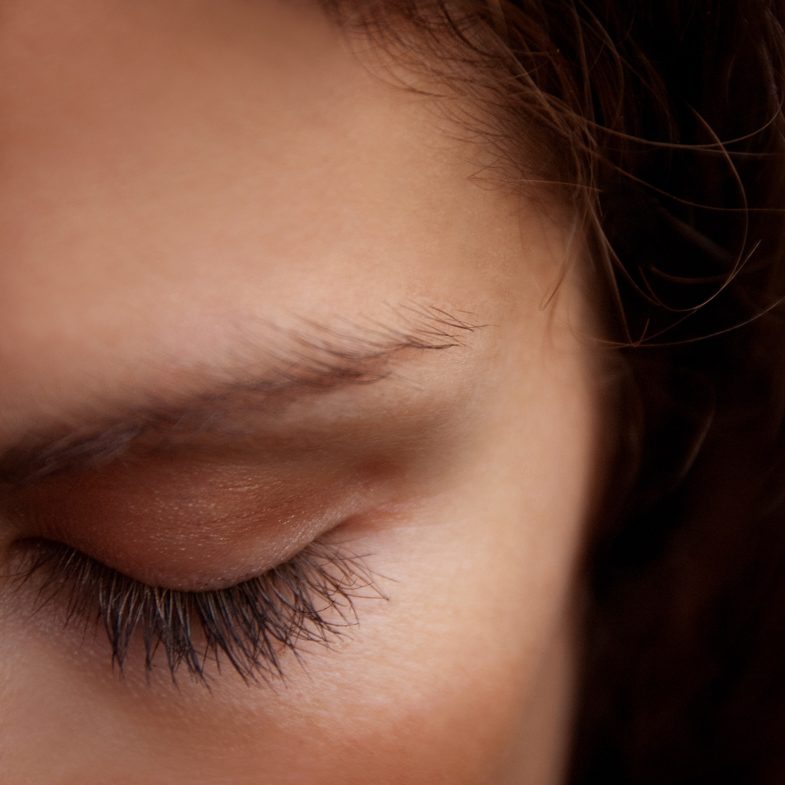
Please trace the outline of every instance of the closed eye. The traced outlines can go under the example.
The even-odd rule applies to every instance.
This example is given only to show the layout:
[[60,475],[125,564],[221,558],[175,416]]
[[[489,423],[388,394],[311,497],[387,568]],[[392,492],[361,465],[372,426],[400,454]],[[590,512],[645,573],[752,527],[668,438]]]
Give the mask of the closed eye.
[[141,646],[145,669],[149,675],[158,656],[164,660],[173,680],[180,670],[207,684],[209,663],[228,664],[247,682],[267,681],[272,677],[283,677],[282,656],[287,650],[299,658],[301,644],[307,642],[327,646],[357,622],[354,601],[361,597],[385,598],[362,558],[346,554],[336,545],[315,542],[308,545],[292,558],[258,576],[226,588],[203,591],[187,591],[150,586],[109,567],[63,543],[40,539],[25,539],[14,543],[14,559],[20,566],[14,573],[17,590],[33,586],[37,595],[36,609],[61,605],[67,625],[80,624],[105,629],[113,666],[121,671],[137,645]]

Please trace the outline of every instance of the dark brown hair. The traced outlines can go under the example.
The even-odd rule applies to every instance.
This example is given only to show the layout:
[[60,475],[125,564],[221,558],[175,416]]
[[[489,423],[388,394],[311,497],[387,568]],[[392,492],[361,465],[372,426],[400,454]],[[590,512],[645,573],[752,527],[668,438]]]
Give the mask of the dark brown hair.
[[785,119],[785,3],[772,0],[383,0],[363,3],[327,2],[349,28],[354,24],[383,37],[401,58],[419,52],[437,80],[475,101],[489,119],[467,122],[497,154],[509,188],[547,181],[579,219],[585,241],[591,296],[602,319],[612,381],[608,386],[608,438],[612,458],[601,503],[588,539],[583,576],[582,667],[570,782],[577,783],[773,783],[785,780],[785,430],[785,322],[781,303],[785,290]]

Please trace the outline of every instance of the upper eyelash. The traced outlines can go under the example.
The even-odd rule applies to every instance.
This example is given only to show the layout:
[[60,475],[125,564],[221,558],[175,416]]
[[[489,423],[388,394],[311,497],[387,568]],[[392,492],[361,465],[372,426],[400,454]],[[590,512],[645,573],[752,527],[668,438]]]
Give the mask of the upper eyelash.
[[328,645],[349,626],[357,623],[354,601],[369,594],[386,599],[361,557],[347,555],[332,545],[312,543],[289,560],[259,576],[224,589],[195,592],[153,587],[131,578],[62,543],[43,540],[23,541],[29,550],[26,567],[18,576],[24,584],[40,573],[43,579],[38,589],[38,608],[64,596],[66,601],[66,624],[79,620],[104,627],[110,644],[112,664],[122,671],[134,633],[140,629],[145,653],[145,669],[149,677],[157,651],[162,650],[173,681],[181,667],[200,682],[207,683],[206,664],[214,661],[219,669],[224,658],[247,683],[283,676],[281,654],[288,649],[299,659],[298,644],[305,641]]

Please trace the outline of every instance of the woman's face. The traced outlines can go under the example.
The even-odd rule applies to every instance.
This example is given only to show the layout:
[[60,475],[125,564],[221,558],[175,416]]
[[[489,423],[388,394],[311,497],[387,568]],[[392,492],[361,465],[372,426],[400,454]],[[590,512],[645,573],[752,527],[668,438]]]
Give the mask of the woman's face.
[[[38,538],[62,543],[138,581],[187,593],[207,589],[212,596],[316,550],[353,558],[341,579],[341,563],[326,568],[353,599],[356,617],[344,606],[347,625],[323,643],[272,644],[283,677],[256,669],[257,683],[243,681],[223,654],[217,667],[200,625],[191,632],[196,650],[208,652],[201,679],[167,663],[165,632],[148,670],[141,625],[134,634],[119,674],[96,604],[66,623],[70,596],[96,597],[68,570],[41,568],[27,582],[6,578],[0,587],[0,778],[5,783],[406,784],[557,782],[571,713],[571,582],[593,478],[596,408],[579,285],[571,271],[548,301],[568,262],[568,220],[555,209],[519,199],[481,176],[486,157],[432,97],[408,91],[365,64],[309,2],[219,0],[7,0],[0,13],[0,533],[5,573],[23,573]],[[313,600],[324,624],[342,623],[324,593]],[[102,600],[116,613],[127,596]],[[92,561],[83,583],[100,578]]]

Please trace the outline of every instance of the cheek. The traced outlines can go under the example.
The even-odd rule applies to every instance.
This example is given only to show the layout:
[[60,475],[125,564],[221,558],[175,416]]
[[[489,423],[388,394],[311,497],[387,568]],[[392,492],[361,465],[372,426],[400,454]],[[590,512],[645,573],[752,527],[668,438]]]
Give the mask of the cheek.
[[4,752],[0,769],[4,784],[21,785],[30,781],[96,784],[117,781],[129,785],[248,785],[266,782],[277,785],[398,785],[517,783],[509,771],[526,730],[521,720],[520,685],[512,675],[460,659],[456,662],[442,659],[435,669],[427,659],[414,671],[409,663],[397,672],[383,669],[371,674],[359,669],[349,682],[312,684],[297,678],[274,694],[264,688],[250,692],[240,686],[213,698],[188,696],[149,704],[142,693],[118,695],[111,687],[97,694],[94,679],[89,684],[55,669],[42,668],[2,692],[12,700],[19,689],[25,700],[12,702],[18,709],[3,721]]

